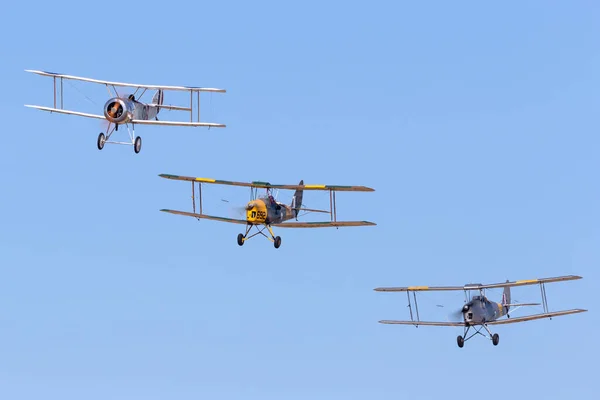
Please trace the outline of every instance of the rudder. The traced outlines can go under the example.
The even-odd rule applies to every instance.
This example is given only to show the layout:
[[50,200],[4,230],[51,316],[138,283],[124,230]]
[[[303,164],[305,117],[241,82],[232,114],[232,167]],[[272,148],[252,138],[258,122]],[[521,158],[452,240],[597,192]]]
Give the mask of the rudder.
[[[511,299],[510,288],[511,287],[508,286],[504,287],[504,289],[502,299],[502,303],[504,310],[505,314],[508,314],[509,310],[509,304],[511,304]],[[505,282],[509,282],[508,280]]]
[[[159,89],[155,94],[152,99],[152,104],[157,105],[162,105],[163,103],[164,98],[164,94],[162,89]],[[160,107],[157,107],[156,113],[158,114],[160,110]]]
[[[303,193],[303,189],[297,189],[294,194],[292,200],[291,208],[293,209],[294,216],[296,219],[302,206]],[[299,185],[304,185],[303,180],[299,181]]]

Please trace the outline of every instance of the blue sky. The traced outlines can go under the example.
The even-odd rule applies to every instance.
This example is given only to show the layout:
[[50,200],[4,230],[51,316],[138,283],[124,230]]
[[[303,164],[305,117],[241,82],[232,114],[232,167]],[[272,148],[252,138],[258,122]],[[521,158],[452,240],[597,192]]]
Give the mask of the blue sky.
[[[597,112],[599,108],[599,6],[593,1],[503,3],[439,2],[156,2],[88,5],[72,1],[7,3],[3,9],[0,73],[6,95],[0,98],[4,118],[0,162],[2,180],[0,246],[0,397],[8,399],[361,399],[379,396],[463,397],[466,390],[495,400],[507,396],[556,398],[590,396],[597,357],[597,268],[600,257]],[[159,179],[159,172],[221,179],[368,185],[377,192],[338,195],[338,218],[374,220],[378,226],[332,230],[278,230],[284,241],[277,251],[267,240],[253,240],[239,248],[234,241],[241,227],[159,213],[159,208],[191,209],[188,184]],[[52,105],[51,80],[23,72],[29,67],[95,78],[153,84],[223,87],[229,92],[202,98],[204,120],[226,123],[226,129],[137,127],[145,143],[139,156],[123,145],[96,150],[99,121],[27,110],[22,104]],[[455,341],[460,329],[384,326],[377,320],[409,318],[404,296],[372,292],[376,286],[492,282],[579,273],[584,280],[547,286],[550,309],[589,308],[585,314],[499,327],[499,347],[480,337],[459,350]],[[107,96],[92,85],[78,83],[64,88],[68,107],[98,113]],[[207,187],[205,206],[228,217],[233,213],[227,204],[244,204],[249,191]],[[420,296],[421,318],[439,319],[463,302],[460,296]],[[537,288],[514,289],[513,300],[540,301]],[[328,198],[307,192],[305,204],[320,207]]]

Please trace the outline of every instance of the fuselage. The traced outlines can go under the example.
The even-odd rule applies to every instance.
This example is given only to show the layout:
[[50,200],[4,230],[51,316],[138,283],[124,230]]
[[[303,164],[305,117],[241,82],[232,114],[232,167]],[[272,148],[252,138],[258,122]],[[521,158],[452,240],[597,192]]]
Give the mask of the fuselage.
[[465,323],[472,325],[493,321],[507,314],[506,309],[501,303],[491,302],[484,296],[474,296],[469,302],[464,305],[462,310]]
[[258,198],[249,202],[246,207],[246,219],[249,224],[263,224],[267,225],[279,223],[294,218],[293,209],[289,206],[282,203],[278,202],[271,196],[265,196],[267,197]]

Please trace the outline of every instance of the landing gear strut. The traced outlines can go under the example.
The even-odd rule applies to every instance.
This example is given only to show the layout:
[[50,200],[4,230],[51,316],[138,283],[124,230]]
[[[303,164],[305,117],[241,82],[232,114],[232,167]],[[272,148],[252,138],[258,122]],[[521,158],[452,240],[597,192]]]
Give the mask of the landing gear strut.
[[[499,336],[497,333],[493,334],[491,332],[485,323],[484,324],[473,326],[470,325],[465,327],[464,335],[457,337],[457,344],[460,349],[464,346],[464,342],[470,339],[474,336],[478,334],[491,339],[494,346],[498,345],[499,341]],[[476,331],[467,337],[467,334],[472,326],[474,330]],[[485,329],[489,335],[489,336],[481,332],[482,329]]]
[[118,124],[113,125],[112,123],[109,123],[106,133],[101,132],[98,137],[97,142],[97,146],[99,150],[103,149],[105,144],[109,143],[125,145],[132,145],[136,154],[138,154],[141,150],[142,145],[142,141],[140,136],[135,136],[135,132],[133,124],[130,128],[128,124],[126,124],[130,138],[130,142],[111,141],[110,139],[113,133],[118,130]]
[[[239,246],[242,246],[246,241],[255,236],[260,234],[264,236],[273,242],[275,248],[280,248],[282,239],[278,236],[274,236],[273,232],[270,226],[266,225],[259,227],[258,225],[254,225],[249,223],[246,228],[246,232],[244,234],[240,233],[237,237],[237,242]],[[253,226],[259,231],[251,235],[248,235]],[[270,236],[267,235],[263,232],[266,228],[269,232]]]

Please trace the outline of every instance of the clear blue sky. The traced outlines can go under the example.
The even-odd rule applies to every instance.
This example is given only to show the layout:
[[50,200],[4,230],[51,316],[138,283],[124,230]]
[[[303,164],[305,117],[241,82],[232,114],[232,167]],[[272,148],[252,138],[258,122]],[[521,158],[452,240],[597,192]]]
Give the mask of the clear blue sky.
[[[492,398],[590,398],[598,361],[598,267],[600,259],[599,167],[600,7],[591,1],[486,3],[476,2],[226,2],[6,2],[2,10],[1,43],[2,109],[0,251],[0,399],[144,399],[364,399],[378,397],[463,398],[466,393]],[[160,208],[190,209],[189,185],[160,179],[158,173],[206,176],[220,179],[367,185],[377,192],[338,195],[338,217],[376,221],[376,227],[329,230],[278,230],[284,241],[277,251],[267,240],[253,240],[239,248],[235,241],[241,227],[159,213]],[[139,156],[123,145],[97,150],[98,121],[26,109],[23,104],[51,105],[51,80],[23,72],[28,67],[96,78],[144,83],[224,87],[228,94],[203,98],[205,120],[227,123],[226,129],[138,127],[145,143]],[[580,273],[584,280],[547,286],[550,309],[590,308],[585,314],[499,327],[499,347],[480,337],[459,350],[455,342],[460,329],[386,326],[377,320],[408,318],[405,296],[372,292],[376,286],[491,282]],[[98,112],[107,96],[90,85],[65,86],[68,107]],[[463,303],[460,296],[421,296],[421,317],[435,320]],[[249,192],[209,188],[206,206],[227,216],[232,213],[220,199],[243,205]],[[517,301],[539,301],[537,288],[514,290]],[[321,206],[324,197],[309,192],[304,199],[309,206]]]

